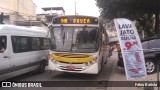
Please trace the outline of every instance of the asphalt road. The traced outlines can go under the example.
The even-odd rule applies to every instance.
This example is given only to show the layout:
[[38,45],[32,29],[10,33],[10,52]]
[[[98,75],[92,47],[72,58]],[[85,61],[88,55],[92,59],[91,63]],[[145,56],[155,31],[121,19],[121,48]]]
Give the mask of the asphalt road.
[[[27,73],[13,78],[6,80],[9,81],[27,81],[31,82],[35,81],[44,83],[48,83],[48,86],[50,87],[34,88],[0,88],[0,90],[29,90],[27,89],[34,90],[83,90],[105,90],[108,89],[104,86],[106,86],[106,83],[103,81],[109,81],[114,64],[117,58],[117,54],[115,53],[114,53],[111,58],[108,58],[108,62],[104,65],[102,69],[98,75],[87,74],[69,73],[64,72],[60,72],[54,71],[56,72],[49,72],[47,69],[44,73],[40,74],[37,73],[33,71],[34,72]],[[73,87],[70,86],[74,85],[73,86]]]

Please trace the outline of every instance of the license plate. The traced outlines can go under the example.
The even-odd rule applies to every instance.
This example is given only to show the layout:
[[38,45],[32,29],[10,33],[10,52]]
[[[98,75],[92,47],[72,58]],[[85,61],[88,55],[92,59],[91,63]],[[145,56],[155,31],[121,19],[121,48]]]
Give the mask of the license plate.
[[67,66],[67,68],[66,66],[67,70],[75,70],[75,67],[73,66]]

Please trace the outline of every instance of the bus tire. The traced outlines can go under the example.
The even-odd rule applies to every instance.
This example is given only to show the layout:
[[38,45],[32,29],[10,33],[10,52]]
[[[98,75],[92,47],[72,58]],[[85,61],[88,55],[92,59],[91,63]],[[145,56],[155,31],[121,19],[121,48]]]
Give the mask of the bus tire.
[[41,73],[45,72],[45,65],[46,65],[45,61],[41,61],[41,62],[38,69],[37,70],[38,73]]

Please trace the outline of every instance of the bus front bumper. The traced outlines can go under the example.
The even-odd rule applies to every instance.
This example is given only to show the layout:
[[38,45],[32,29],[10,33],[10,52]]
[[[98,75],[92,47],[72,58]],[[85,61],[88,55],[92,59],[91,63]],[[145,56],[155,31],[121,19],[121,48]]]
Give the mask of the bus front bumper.
[[88,66],[84,65],[81,65],[81,67],[77,67],[80,69],[76,69],[70,70],[65,68],[65,69],[61,67],[65,67],[70,66],[70,65],[75,67],[75,68],[79,65],[75,64],[67,64],[59,65],[52,62],[52,60],[49,60],[49,62],[48,69],[52,71],[58,71],[65,72],[78,73],[94,74],[98,74],[99,70],[98,64],[96,63],[92,65]]

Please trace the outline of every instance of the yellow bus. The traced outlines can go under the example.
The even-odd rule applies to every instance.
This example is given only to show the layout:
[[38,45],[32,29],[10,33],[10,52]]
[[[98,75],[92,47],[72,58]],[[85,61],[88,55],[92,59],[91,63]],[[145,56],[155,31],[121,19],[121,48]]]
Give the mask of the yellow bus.
[[107,57],[109,57],[109,44],[108,35],[106,31],[103,27],[103,25],[102,25],[97,17],[88,16],[76,15],[71,15],[69,16],[61,16],[53,18],[52,23],[50,27],[51,41],[51,48],[49,52],[50,54],[49,64],[48,66],[49,70],[66,72],[79,73],[94,74],[98,74],[103,64],[107,62]]

